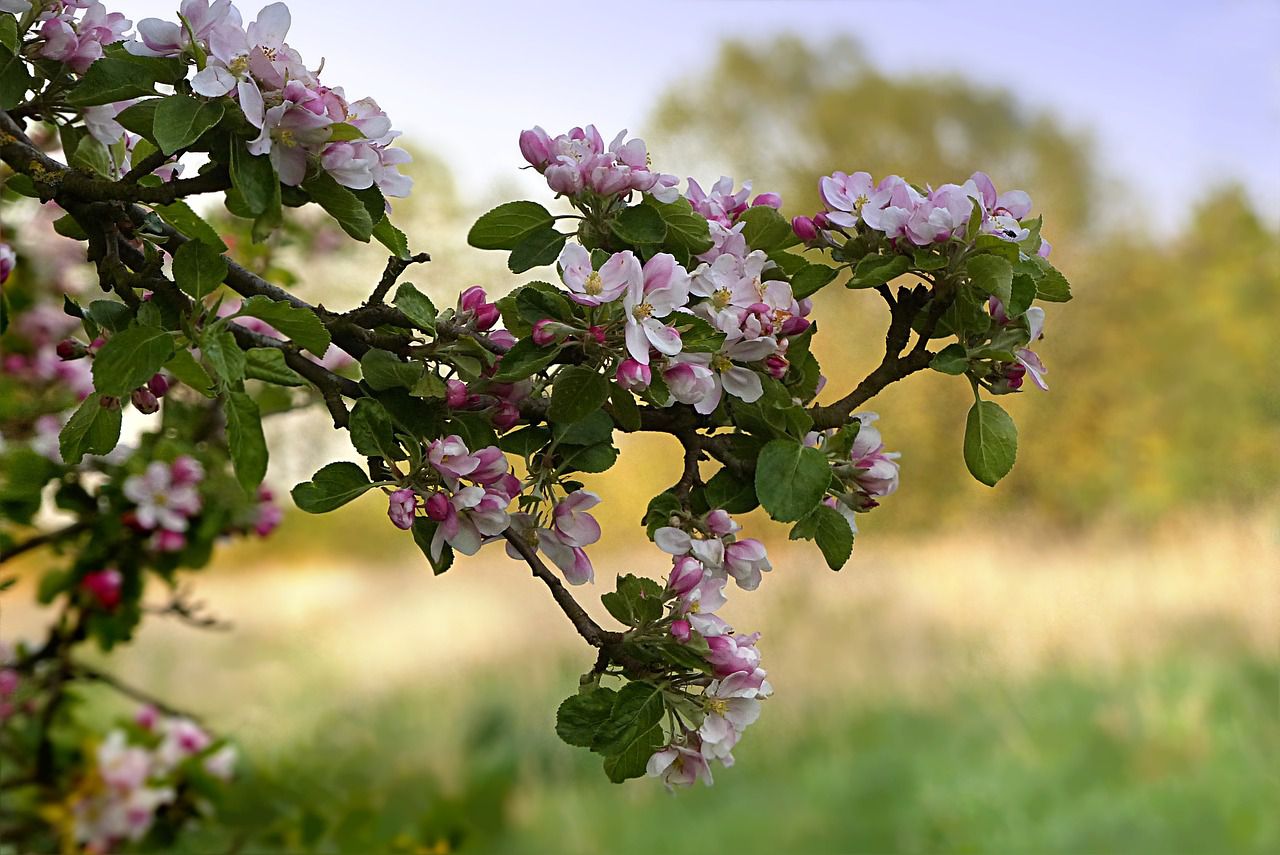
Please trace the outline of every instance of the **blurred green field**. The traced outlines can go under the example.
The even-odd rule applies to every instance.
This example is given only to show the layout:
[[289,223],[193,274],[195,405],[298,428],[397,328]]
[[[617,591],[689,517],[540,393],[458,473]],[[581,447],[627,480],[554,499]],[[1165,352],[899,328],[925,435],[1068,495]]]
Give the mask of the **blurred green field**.
[[[922,539],[866,538],[843,574],[818,569],[804,550],[772,543],[777,567],[758,595],[736,597],[727,616],[739,627],[763,630],[762,646],[777,692],[713,788],[668,795],[653,781],[609,785],[592,754],[560,744],[554,734],[554,709],[592,659],[536,582],[496,553],[433,579],[420,556],[389,539],[376,561],[333,550],[315,525],[295,519],[313,548],[230,549],[198,589],[212,611],[235,621],[235,631],[221,634],[153,620],[133,648],[103,663],[113,671],[202,715],[243,747],[248,765],[220,826],[185,836],[164,851],[195,853],[333,852],[628,853],[705,851],[840,853],[1045,852],[1273,852],[1280,843],[1280,773],[1280,546],[1272,514],[1250,520],[1203,521],[1195,538],[1180,530],[1117,542],[1102,537],[1018,538],[995,544],[959,534]],[[349,532],[369,525],[381,508],[359,503],[335,516],[328,531]],[[104,720],[129,710],[113,697],[93,695],[82,714]],[[38,625],[41,615],[6,609],[7,634]],[[598,562],[609,570],[654,570],[617,551]]]

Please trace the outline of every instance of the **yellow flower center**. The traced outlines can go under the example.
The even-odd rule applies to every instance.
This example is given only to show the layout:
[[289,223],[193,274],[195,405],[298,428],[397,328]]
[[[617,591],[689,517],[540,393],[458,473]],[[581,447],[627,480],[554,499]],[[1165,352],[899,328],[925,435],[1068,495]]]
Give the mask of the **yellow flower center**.
[[716,371],[723,373],[731,369],[732,365],[731,361],[725,356],[722,354],[717,354],[712,357],[712,365]]
[[602,281],[598,272],[592,271],[587,278],[584,287],[586,294],[593,296],[599,295],[603,289]]
[[647,303],[640,303],[633,308],[632,313],[633,317],[638,321],[642,321],[652,315],[653,309],[652,305]]
[[710,713],[723,716],[727,712],[728,708],[727,701],[719,698],[712,698],[706,702],[707,709]]
[[228,67],[232,74],[237,77],[242,76],[248,70],[249,64],[249,60],[247,56],[237,56],[231,62]]
[[729,290],[725,289],[716,289],[711,298],[713,306],[717,309],[723,309],[728,306],[731,300],[731,294]]
[[282,129],[277,132],[276,139],[279,144],[289,147],[296,147],[297,143],[293,131],[288,129]]

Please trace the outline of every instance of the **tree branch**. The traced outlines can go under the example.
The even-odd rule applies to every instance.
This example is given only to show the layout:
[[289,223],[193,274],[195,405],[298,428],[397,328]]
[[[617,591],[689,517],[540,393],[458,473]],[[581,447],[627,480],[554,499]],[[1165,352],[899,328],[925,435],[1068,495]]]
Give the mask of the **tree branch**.
[[0,563],[4,563],[29,551],[67,539],[88,529],[89,525],[86,521],[81,521],[57,530],[37,535],[27,540],[4,549],[0,549]]

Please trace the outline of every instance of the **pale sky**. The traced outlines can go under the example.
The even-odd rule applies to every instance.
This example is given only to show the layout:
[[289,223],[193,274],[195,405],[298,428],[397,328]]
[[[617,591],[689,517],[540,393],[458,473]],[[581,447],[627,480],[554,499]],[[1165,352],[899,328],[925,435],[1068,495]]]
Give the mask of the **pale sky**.
[[[1269,218],[1280,221],[1280,1],[1203,2],[1188,0],[999,4],[900,2],[674,2],[597,4],[530,2],[356,2],[349,0],[294,0],[290,42],[312,66],[325,57],[324,82],[344,86],[349,97],[374,96],[407,137],[445,157],[465,195],[486,195],[498,180],[535,190],[534,176],[519,173],[518,131],[538,123],[553,133],[593,121],[607,137],[624,126],[640,137],[657,97],[670,83],[713,61],[723,37],[765,38],[787,31],[818,41],[842,33],[860,40],[874,63],[885,72],[953,71],[1013,90],[1026,105],[1052,109],[1072,128],[1092,131],[1105,169],[1138,189],[1151,223],[1162,230],[1177,226],[1208,184],[1232,178],[1244,181]],[[178,0],[116,0],[106,4],[137,19],[149,16],[172,18]],[[247,0],[237,4],[248,21],[264,3]]]

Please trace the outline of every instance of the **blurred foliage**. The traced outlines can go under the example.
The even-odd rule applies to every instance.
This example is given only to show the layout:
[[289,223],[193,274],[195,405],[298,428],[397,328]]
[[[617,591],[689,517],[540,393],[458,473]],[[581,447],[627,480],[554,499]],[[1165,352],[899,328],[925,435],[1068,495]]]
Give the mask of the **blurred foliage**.
[[[710,181],[717,176],[697,171],[708,163],[754,180],[755,191],[780,191],[789,216],[819,209],[816,177],[836,170],[910,174],[935,183],[962,180],[977,168],[989,172],[1001,188],[1024,187],[1053,226],[1054,261],[1071,280],[1077,298],[1067,307],[1050,307],[1043,354],[1052,392],[1027,391],[1008,403],[1024,437],[1015,471],[995,492],[974,484],[963,468],[957,437],[970,392],[943,376],[912,377],[874,400],[888,447],[902,451],[904,488],[868,526],[921,526],[1015,509],[1063,523],[1149,523],[1174,511],[1193,511],[1210,504],[1238,507],[1274,499],[1280,476],[1280,390],[1272,372],[1280,357],[1274,325],[1280,314],[1280,229],[1261,220],[1238,187],[1209,190],[1182,233],[1161,240],[1147,236],[1139,195],[1102,176],[1102,161],[1086,138],[1045,112],[1028,109],[1014,97],[1015,78],[989,85],[951,76],[888,77],[874,70],[857,44],[841,39],[820,48],[786,37],[759,44],[726,43],[712,69],[675,87],[661,101],[648,133],[664,168],[685,169]],[[845,391],[878,362],[887,315],[875,294],[826,290],[816,300],[822,324],[848,334],[819,336],[815,349],[830,380],[828,396]]]

